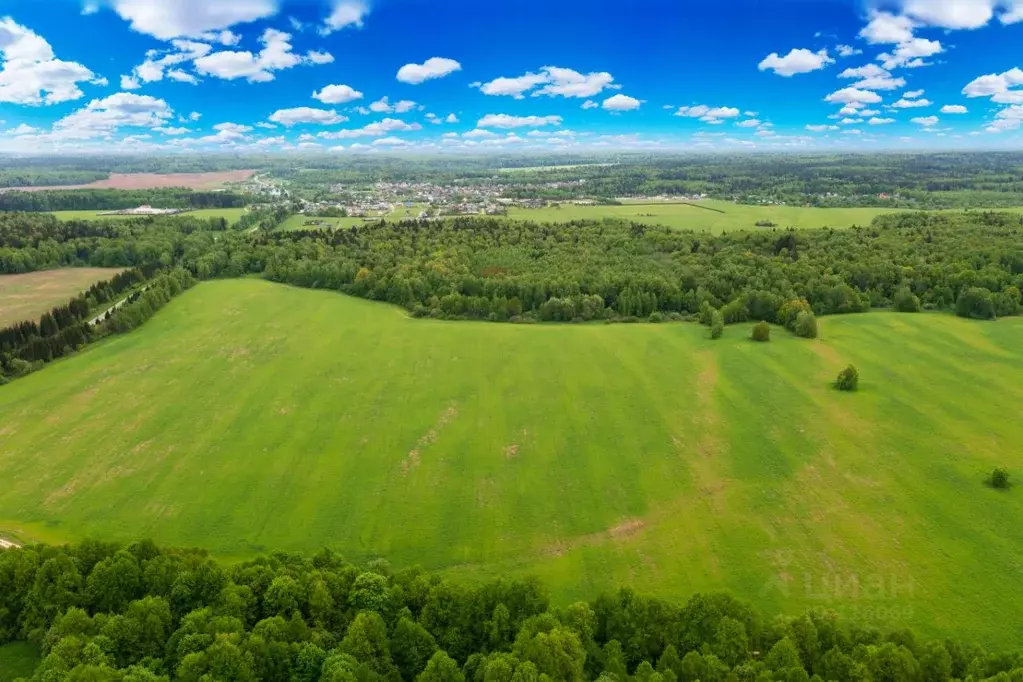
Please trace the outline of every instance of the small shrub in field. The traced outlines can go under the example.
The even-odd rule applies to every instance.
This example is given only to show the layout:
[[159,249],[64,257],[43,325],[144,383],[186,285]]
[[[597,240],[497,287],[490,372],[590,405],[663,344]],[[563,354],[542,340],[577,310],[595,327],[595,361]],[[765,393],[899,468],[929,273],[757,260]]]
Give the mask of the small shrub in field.
[[839,374],[836,381],[835,386],[838,390],[845,391],[856,391],[858,388],[858,383],[859,377],[857,369],[853,365],[849,365],[846,369],[842,370]]
[[715,310],[712,314],[711,329],[711,339],[718,339],[723,335],[724,325],[723,317],[719,311]]
[[817,338],[818,334],[818,327],[815,315],[811,312],[804,311],[797,314],[794,326],[794,332],[797,336],[809,339]]
[[649,322],[654,323],[661,323],[664,319],[663,315],[659,311],[655,311],[650,314],[649,318]]
[[759,342],[766,342],[770,340],[770,326],[766,321],[762,321],[753,326],[752,339]]
[[989,485],[998,489],[1007,489],[1010,487],[1010,483],[1008,471],[1004,468],[998,467],[993,470],[989,478]]

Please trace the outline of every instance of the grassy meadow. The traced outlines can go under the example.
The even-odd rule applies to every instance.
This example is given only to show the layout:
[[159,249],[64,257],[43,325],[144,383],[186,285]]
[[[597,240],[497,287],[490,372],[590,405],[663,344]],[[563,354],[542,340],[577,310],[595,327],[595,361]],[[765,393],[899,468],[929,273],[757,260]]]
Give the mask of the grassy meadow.
[[65,304],[72,298],[97,282],[109,279],[120,270],[113,268],[63,268],[54,270],[12,275],[0,275],[0,328],[16,322],[33,319],[37,320],[41,315],[59,305]]
[[[199,218],[206,218],[223,217],[231,224],[236,223],[248,209],[242,208],[220,208],[218,209],[201,209],[190,211],[181,215]],[[71,210],[69,211],[53,211],[52,214],[61,220],[87,220],[126,219],[138,216],[120,215],[101,215],[110,211],[93,211]]]
[[[1023,396],[1022,317],[981,324],[939,314],[874,313],[821,319],[822,340],[799,340],[776,328],[770,344],[750,342],[750,325],[730,326],[718,342],[697,325],[508,325],[410,319],[398,309],[329,292],[296,289],[253,279],[206,282],[175,300],[143,327],[0,388],[0,528],[23,538],[151,537],[166,544],[207,547],[222,557],[241,557],[272,549],[310,552],[327,545],[356,560],[384,556],[397,567],[415,563],[467,578],[524,573],[538,574],[562,602],[619,585],[682,599],[695,591],[727,590],[773,613],[822,605],[868,625],[913,627],[921,635],[947,634],[1000,646],[1019,643],[1009,627],[1023,608],[1019,529],[1023,516],[1023,487],[999,492],[984,486],[984,477],[996,465],[1023,472],[1023,422],[1015,416]],[[828,384],[851,361],[862,373],[859,393],[840,394]]]
[[0,682],[14,682],[17,678],[30,678],[40,661],[39,653],[32,645],[22,642],[17,642],[0,645]]
[[[574,220],[599,220],[613,218],[683,230],[703,231],[717,234],[728,231],[766,229],[756,227],[758,221],[771,221],[778,229],[845,228],[868,225],[879,215],[909,211],[905,209],[879,208],[820,208],[797,206],[755,206],[716,200],[706,200],[692,203],[664,202],[628,202],[618,205],[582,206],[568,203],[540,209],[509,208],[507,218],[540,222],[566,222]],[[319,229],[345,229],[366,223],[362,218],[313,218],[302,215],[293,215],[278,228],[284,230]],[[401,208],[383,218],[392,221],[415,218],[423,207],[417,206],[410,209]],[[319,226],[304,225],[309,220],[325,223]],[[1023,207],[997,210],[1023,212]]]
[[[795,228],[801,229],[826,227],[847,228],[855,225],[867,227],[877,215],[903,212],[905,209],[877,208],[820,208],[796,206],[760,206],[739,204],[717,200],[704,200],[693,204],[677,203],[626,203],[616,206],[583,206],[568,204],[540,209],[511,208],[507,214],[510,218],[540,222],[564,222],[573,220],[615,218],[650,224],[662,225],[673,228],[718,233],[736,230],[754,230],[758,221],[771,221],[780,229]],[[1002,209],[1023,212],[1023,207],[1018,209]]]
[[[348,229],[354,226],[360,226],[368,222],[361,218],[341,217],[314,217],[296,214],[291,216],[278,226],[278,230],[290,231],[324,229]],[[312,222],[321,223],[318,225],[307,225],[306,222]]]

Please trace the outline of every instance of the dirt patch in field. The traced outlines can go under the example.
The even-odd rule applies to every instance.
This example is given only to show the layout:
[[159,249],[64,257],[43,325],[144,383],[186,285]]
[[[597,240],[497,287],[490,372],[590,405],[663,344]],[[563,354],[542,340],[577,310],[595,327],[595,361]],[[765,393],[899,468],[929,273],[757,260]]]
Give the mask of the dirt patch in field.
[[848,365],[848,362],[844,362],[836,350],[831,346],[819,340],[811,343],[811,349],[829,365],[828,372],[830,373],[830,367],[840,368],[844,364]]
[[599,545],[611,541],[624,541],[634,536],[648,526],[645,520],[637,518],[632,518],[625,520],[606,530],[588,534],[565,540],[558,540],[541,549],[540,554],[544,556],[555,557],[562,556],[567,552],[581,547]]
[[609,529],[608,534],[613,538],[623,538],[633,535],[645,527],[645,522],[641,519],[629,519]]
[[45,500],[45,503],[48,507],[54,505],[74,494],[76,487],[76,481],[72,480],[62,487],[50,493]]
[[519,450],[519,445],[514,444],[504,447],[504,454],[506,458],[511,459],[517,457]]
[[0,538],[0,549],[17,549],[22,548],[20,544]]
[[118,189],[131,190],[181,187],[194,190],[222,189],[226,184],[243,182],[255,174],[256,170],[235,170],[218,172],[158,174],[152,173],[113,174],[107,179],[81,185],[41,186],[10,188],[4,191],[30,191],[93,189]]
[[421,452],[435,443],[438,439],[441,432],[458,414],[458,408],[454,405],[450,405],[440,416],[432,428],[419,438],[415,447],[409,451],[408,455],[402,462],[402,473],[405,474],[410,470],[418,466],[421,460]]

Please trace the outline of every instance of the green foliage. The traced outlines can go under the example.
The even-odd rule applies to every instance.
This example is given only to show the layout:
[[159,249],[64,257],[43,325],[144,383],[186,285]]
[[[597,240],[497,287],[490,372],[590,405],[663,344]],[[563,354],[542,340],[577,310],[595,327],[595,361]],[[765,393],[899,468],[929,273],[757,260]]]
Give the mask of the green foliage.
[[851,392],[858,390],[859,374],[855,366],[850,365],[839,373],[835,383],[835,388],[841,391]]
[[134,208],[144,204],[160,208],[193,208],[197,209],[242,207],[248,203],[249,198],[244,195],[226,191],[195,191],[177,188],[159,188],[140,190],[103,189],[47,190],[28,192],[0,192],[0,211],[20,211],[43,212],[69,210],[85,210],[108,211]]
[[815,316],[812,312],[802,311],[797,314],[793,328],[793,330],[796,335],[803,338],[812,339],[817,338],[818,334],[818,324]]
[[[830,679],[921,680],[947,681],[966,672],[974,679],[1023,676],[1023,654],[989,655],[979,647],[932,641],[921,646],[907,631],[885,633],[840,625],[835,615],[814,611],[795,618],[779,617],[765,628],[758,613],[724,595],[694,595],[684,606],[641,596],[626,590],[560,611],[549,611],[545,599],[520,598],[536,590],[535,582],[501,580],[469,588],[415,571],[382,577],[404,615],[390,628],[377,611],[356,611],[350,604],[355,576],[366,573],[324,551],[311,560],[282,552],[225,567],[210,563],[201,550],[161,550],[148,542],[125,546],[85,543],[75,546],[30,546],[20,550],[0,551],[0,585],[8,605],[0,614],[0,621],[20,624],[6,634],[44,632],[41,663],[26,646],[0,645],[0,681],[8,668],[31,676],[32,682],[59,680],[108,680],[118,682],[286,680],[290,682],[376,682],[410,680],[421,682],[526,682],[636,679],[651,682],[741,679],[809,680],[811,671]],[[88,611],[66,604],[88,601],[89,587],[109,579],[109,566],[133,561],[142,576],[169,569],[173,585],[196,584],[198,568],[209,564],[209,574],[224,576],[222,589],[207,591],[191,612],[173,615],[164,597],[146,584],[122,583],[123,594],[108,595],[109,610]],[[299,593],[297,608],[290,617],[227,617],[233,591],[250,589],[258,602],[280,592],[283,578],[300,585],[322,580],[336,594],[335,604],[323,620],[340,624],[323,628],[305,620],[310,607],[308,593]],[[515,624],[514,645],[490,651],[486,629],[478,627],[478,615],[501,606]],[[457,659],[435,646],[435,637],[451,638],[455,631],[466,653]],[[412,614],[425,603],[450,607],[450,618]],[[81,566],[78,583],[55,582],[60,572],[73,573]],[[629,637],[627,651],[622,646],[613,634]],[[415,597],[419,580],[425,593]]]
[[770,326],[766,321],[762,321],[753,326],[751,338],[755,341],[762,342],[766,342],[770,340]]
[[893,309],[899,312],[915,313],[921,311],[921,305],[920,300],[912,291],[908,286],[901,286],[896,291],[893,297]]
[[956,314],[961,317],[986,320],[995,318],[995,308],[993,296],[989,290],[978,287],[970,287],[963,290],[956,301]]
[[705,299],[700,302],[698,319],[700,324],[707,326],[710,326],[713,322],[714,313],[717,312],[707,299]]
[[991,486],[998,489],[1008,489],[1011,485],[1009,473],[1005,468],[996,467],[990,475],[988,481]]
[[724,322],[723,317],[719,311],[713,309],[711,316],[710,332],[712,339],[719,339],[723,335],[724,327]]
[[437,651],[430,659],[424,671],[416,678],[417,682],[464,682],[465,677],[459,668],[458,664],[443,651]]

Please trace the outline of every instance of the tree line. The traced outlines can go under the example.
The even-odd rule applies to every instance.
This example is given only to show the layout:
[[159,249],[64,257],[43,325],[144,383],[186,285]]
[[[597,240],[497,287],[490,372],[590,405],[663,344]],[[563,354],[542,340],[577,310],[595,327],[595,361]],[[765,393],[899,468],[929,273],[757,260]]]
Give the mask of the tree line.
[[59,170],[47,168],[43,169],[22,169],[18,170],[6,169],[0,172],[0,188],[36,187],[49,186],[79,185],[107,179],[110,175],[109,172],[85,170]]
[[[163,272],[154,263],[117,274],[110,280],[95,284],[86,292],[42,315],[39,322],[25,321],[0,330],[0,384],[6,383],[9,378],[21,377],[52,361],[68,355],[89,343],[112,333],[125,333],[142,324],[174,297],[194,285],[195,280],[188,271],[181,268]],[[120,307],[108,311],[95,325],[89,324],[94,315],[108,304],[116,302],[117,295],[133,290]]]
[[42,212],[70,210],[120,210],[146,205],[162,208],[197,209],[228,208],[245,207],[251,198],[241,193],[226,191],[195,191],[183,188],[155,188],[134,190],[109,189],[46,190],[28,192],[12,191],[0,193],[0,211],[19,211]]
[[221,564],[200,550],[163,549],[146,540],[125,545],[86,540],[74,546],[37,546],[0,551],[0,643],[25,640],[39,647],[43,658],[32,681],[187,682],[402,682],[580,682],[584,680],[660,682],[808,681],[939,682],[962,680],[1009,682],[1023,678],[1023,653],[998,653],[954,639],[922,639],[909,630],[880,630],[842,621],[834,612],[816,609],[798,616],[767,619],[755,609],[724,594],[694,595],[683,603],[643,596],[628,589],[557,607],[536,578],[500,579],[478,584],[454,581],[415,567],[395,571],[380,559],[360,567],[325,549],[310,558],[281,552],[239,563]]
[[611,220],[546,224],[470,218],[422,223],[374,224],[349,230],[256,234],[245,250],[219,241],[214,250],[230,249],[230,264],[214,276],[259,272],[269,279],[309,287],[335,289],[350,294],[400,305],[421,316],[502,321],[568,321],[648,319],[653,312],[670,319],[688,319],[699,314],[704,303],[721,312],[726,324],[763,320],[784,325],[783,306],[805,300],[814,315],[853,313],[902,303],[902,310],[950,310],[969,317],[991,318],[1019,313],[1023,280],[1023,231],[1017,215],[979,212],[959,214],[901,214],[878,217],[869,228],[753,231],[710,235]]
[[370,224],[347,230],[212,232],[208,221],[181,218],[114,221],[99,226],[83,223],[69,225],[22,213],[0,218],[0,272],[18,272],[69,265],[128,267],[149,263],[183,267],[198,279],[252,275],[305,287],[330,289],[402,306],[417,316],[502,321],[568,321],[660,319],[696,319],[706,305],[720,312],[725,324],[762,320],[786,325],[785,307],[803,301],[814,316],[862,312],[872,308],[893,308],[901,311],[946,310],[968,317],[987,319],[1019,313],[1023,286],[1023,228],[1017,215],[988,212],[950,214],[912,213],[879,216],[868,228],[742,231],[713,235],[612,220],[543,224],[479,218],[460,218],[437,221]]

